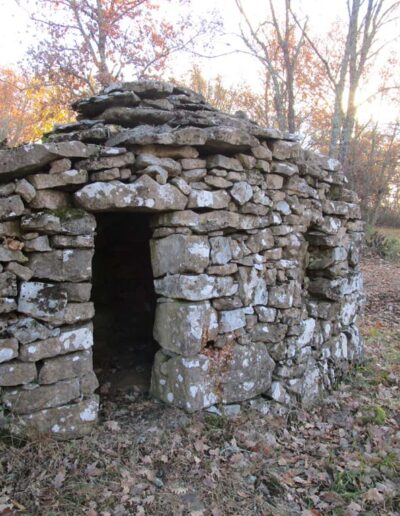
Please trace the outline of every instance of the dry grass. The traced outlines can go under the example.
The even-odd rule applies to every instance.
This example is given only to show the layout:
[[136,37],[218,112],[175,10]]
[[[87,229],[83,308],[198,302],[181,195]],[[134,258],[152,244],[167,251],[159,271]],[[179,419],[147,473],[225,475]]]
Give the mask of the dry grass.
[[315,515],[400,514],[400,403],[399,399],[400,357],[400,332],[398,326],[370,315],[380,309],[376,301],[377,275],[393,276],[393,270],[383,262],[363,266],[374,304],[368,305],[362,327],[366,339],[367,361],[363,366],[353,370],[348,380],[313,409],[295,411],[282,418],[265,417],[247,410],[233,420],[204,413],[190,416],[147,399],[136,400],[127,396],[117,401],[104,403],[100,424],[91,436],[62,444],[45,438],[32,442],[21,442],[4,435],[0,441],[0,514],[71,515],[213,515]]
[[400,238],[400,228],[394,227],[376,226],[375,229],[377,231],[385,235],[385,236],[389,236],[393,237]]

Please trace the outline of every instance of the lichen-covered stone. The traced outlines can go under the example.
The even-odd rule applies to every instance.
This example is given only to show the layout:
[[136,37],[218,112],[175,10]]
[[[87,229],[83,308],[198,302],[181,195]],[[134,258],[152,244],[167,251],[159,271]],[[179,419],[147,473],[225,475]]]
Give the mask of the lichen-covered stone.
[[32,363],[27,363],[16,360],[10,360],[12,361],[1,363],[0,366],[0,387],[15,386],[27,384],[37,379],[37,372],[36,365]]
[[[4,390],[2,398],[4,405],[15,414],[26,414],[48,408],[60,406],[79,398],[80,394],[80,388],[79,379],[75,379],[63,381],[54,384],[41,386],[35,385],[30,386]],[[24,365],[33,365],[28,363]]]
[[181,275],[168,275],[163,278],[154,281],[156,293],[168,297],[175,299],[182,299],[192,301],[200,301],[225,296],[229,296],[233,295],[237,292],[238,288],[231,277],[221,277],[209,276],[205,274],[193,275]]
[[[218,324],[216,312],[211,306],[209,302],[191,303],[174,301],[170,302],[158,303],[156,310],[154,328],[154,337],[162,348],[186,356],[192,356],[198,354],[208,343],[216,338],[218,330]],[[174,321],[173,325],[170,321]]]
[[210,248],[207,237],[199,236],[172,235],[165,238],[151,241],[151,258],[154,277],[158,277],[167,274],[171,274],[191,272],[201,273],[205,270],[209,263]]
[[186,207],[187,199],[182,192],[172,185],[167,184],[161,185],[149,177],[144,175],[134,182],[127,185],[119,182],[111,183],[95,183],[85,186],[75,194],[75,200],[80,207],[96,212],[118,210],[145,211],[182,210]]

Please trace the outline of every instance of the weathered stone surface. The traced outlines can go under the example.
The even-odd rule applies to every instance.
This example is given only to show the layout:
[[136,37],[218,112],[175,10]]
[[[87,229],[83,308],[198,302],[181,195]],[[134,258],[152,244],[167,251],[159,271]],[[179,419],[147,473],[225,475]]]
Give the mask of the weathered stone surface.
[[19,177],[26,175],[31,172],[42,169],[53,160],[59,157],[70,157],[85,158],[94,154],[97,149],[77,141],[65,142],[54,144],[30,144],[10,150],[0,150],[0,177],[5,179]]
[[58,336],[53,337],[43,340],[37,340],[32,343],[22,345],[20,351],[20,357],[22,361],[35,362],[39,360],[77,351],[90,349],[93,344],[93,328],[91,322],[82,326],[68,327],[61,330]]
[[39,372],[38,377],[39,384],[51,384],[63,380],[82,376],[86,373],[92,371],[93,367],[92,352],[90,350],[72,353],[62,356],[44,360]]
[[29,281],[31,278],[33,274],[31,270],[27,267],[21,265],[16,262],[9,262],[7,266],[6,270],[14,274],[19,278],[25,281]]
[[30,203],[34,198],[36,194],[36,190],[35,189],[30,182],[25,179],[21,179],[21,180],[17,182],[15,190],[16,193],[20,195],[23,200],[28,203]]
[[9,262],[14,261],[22,263],[27,263],[28,259],[20,250],[16,250],[12,249],[2,246],[0,246],[0,262]]
[[269,305],[276,308],[289,308],[293,305],[294,295],[294,283],[292,282],[286,285],[271,287],[269,291],[270,295],[269,296]]
[[299,173],[299,169],[297,165],[291,163],[274,161],[271,167],[271,171],[276,174],[279,174],[285,176],[291,176]]
[[78,170],[72,169],[70,170],[56,174],[36,174],[28,177],[29,180],[34,187],[38,190],[48,189],[66,186],[71,185],[77,185],[85,183],[88,181],[88,176],[87,171],[83,170]]
[[0,387],[14,386],[26,384],[30,382],[35,381],[37,377],[37,372],[35,364],[31,363],[27,363],[16,360],[12,360],[12,361],[0,364]]
[[[92,182],[113,181],[111,180],[121,179],[121,173],[119,168],[114,168],[110,169],[104,170],[98,172],[94,172],[90,174],[90,179]],[[131,173],[129,169],[127,169],[129,173],[129,178],[131,174]]]
[[30,207],[37,209],[42,209],[57,210],[65,208],[69,208],[71,205],[71,199],[70,195],[66,192],[59,191],[53,190],[38,190],[36,195],[30,203]]
[[45,252],[53,250],[50,246],[48,237],[47,235],[43,235],[32,239],[25,242],[24,251],[27,252]]
[[49,174],[56,174],[64,172],[68,170],[72,169],[72,162],[71,160],[67,158],[63,158],[52,162],[50,166]]
[[94,248],[94,235],[79,235],[75,236],[63,235],[56,235],[51,238],[51,242],[53,247],[62,249],[69,248]]
[[211,250],[211,262],[214,264],[223,265],[227,263],[232,259],[231,240],[229,237],[214,237],[210,238]]
[[152,373],[151,388],[152,395],[166,403],[173,404],[190,412],[194,412],[213,405],[218,402],[218,397],[215,392],[215,377],[210,372],[211,365],[209,359],[203,355],[199,355],[189,358],[177,356],[172,358],[162,351],[158,351],[156,355]]
[[[15,218],[23,214],[24,209],[24,205],[19,195],[15,195],[5,198],[0,198],[0,219],[2,221]],[[1,178],[1,171],[0,176]]]
[[229,170],[238,171],[242,171],[243,167],[239,160],[235,158],[230,158],[220,154],[216,154],[207,158],[207,168],[221,168]]
[[75,199],[78,205],[91,211],[109,211],[113,210],[142,211],[182,210],[186,207],[187,199],[177,188],[171,185],[161,185],[147,176],[142,176],[133,183],[127,184],[117,182],[113,183],[94,183],[86,186],[79,191],[75,193]]
[[[110,125],[115,123],[127,127],[134,127],[141,124],[152,124],[157,125],[167,123],[174,118],[174,114],[168,111],[160,110],[149,108],[143,108],[139,107],[135,108],[125,107],[112,107],[105,110],[101,115],[101,119]],[[124,144],[128,143],[119,141],[117,145]]]
[[35,278],[42,279],[48,279],[56,281],[65,281],[78,282],[85,281],[91,278],[92,271],[91,266],[92,258],[94,254],[92,250],[74,249],[66,249],[40,253],[31,253],[29,257],[29,267],[32,271]]
[[[28,344],[39,339],[46,339],[52,336],[56,336],[60,334],[60,328],[51,328],[30,317],[22,317],[16,322],[8,327],[6,330],[22,344]],[[24,360],[26,359],[22,358],[20,359]]]
[[78,162],[76,165],[79,170],[83,169],[89,171],[94,171],[126,167],[131,166],[135,163],[135,157],[133,153],[129,152],[127,153],[115,156],[102,157],[100,158],[97,157],[82,161]]
[[245,310],[241,308],[240,309],[221,311],[219,315],[219,329],[220,333],[224,333],[233,331],[240,328],[243,328],[246,324]]
[[182,169],[182,165],[178,162],[170,158],[160,158],[151,154],[140,154],[137,158],[135,163],[135,167],[137,170],[146,168],[150,166],[157,166],[161,167],[167,171],[169,176],[174,177],[180,174]]
[[253,191],[252,187],[248,183],[243,181],[239,181],[231,188],[230,193],[233,198],[239,205],[243,205],[251,199],[253,195]]
[[201,274],[196,276],[186,275],[168,275],[163,278],[154,281],[156,293],[168,297],[176,299],[182,299],[192,301],[200,301],[210,299],[217,297],[234,295],[237,292],[238,288],[231,277],[219,277],[209,276],[205,274]]
[[97,420],[99,404],[99,400],[98,396],[93,396],[78,403],[42,410],[26,416],[19,416],[12,428],[19,433],[27,433],[28,435],[43,434],[50,433],[55,439],[70,439],[82,436],[92,431],[93,427]]
[[230,200],[230,198],[227,192],[223,190],[210,191],[204,190],[192,190],[189,196],[189,199],[187,207],[190,208],[199,208],[222,209],[227,208]]
[[224,403],[231,403],[241,401],[252,398],[262,393],[266,392],[271,384],[272,374],[275,364],[268,353],[267,349],[263,344],[257,343],[253,343],[248,346],[234,346],[221,375],[221,387],[222,392],[221,401]]
[[274,343],[278,343],[283,341],[287,331],[287,325],[272,323],[260,323],[256,324],[252,331],[251,336],[252,340],[256,342]]
[[156,311],[154,329],[154,337],[161,346],[163,348],[186,357],[195,355],[201,351],[208,343],[216,338],[218,330],[218,325],[216,312],[211,306],[209,302],[194,303],[176,302],[166,302],[157,304]]
[[13,273],[8,271],[9,272],[0,273],[0,297],[9,297],[16,296],[18,292],[17,288],[17,284],[16,277]]
[[235,151],[245,151],[258,143],[257,139],[244,130],[232,127],[214,127],[207,130],[208,135],[206,143],[207,147],[213,149],[220,151],[226,151],[230,152]]
[[25,216],[21,221],[21,226],[24,231],[38,231],[42,233],[51,234],[84,235],[93,233],[96,227],[96,222],[94,216],[77,209],[69,209],[62,212],[62,214],[54,213],[40,212]]
[[18,356],[18,341],[14,338],[8,338],[6,339],[0,339],[0,363],[9,361]]
[[20,288],[20,292],[18,302],[18,312],[49,322],[56,320],[63,316],[67,302],[67,296],[66,292],[62,290],[60,286],[51,284],[36,282],[23,282]]
[[74,324],[92,319],[94,316],[94,304],[91,302],[84,303],[68,303],[66,307],[62,323],[69,324]]
[[172,274],[190,272],[203,273],[209,262],[210,248],[207,237],[197,236],[172,235],[165,238],[156,240],[151,240],[150,244],[153,273],[156,278],[165,274]]
[[62,289],[66,292],[68,297],[68,301],[77,302],[84,302],[89,301],[92,287],[91,283],[61,283],[60,285]]
[[[4,405],[15,414],[27,414],[48,408],[60,406],[80,397],[80,390],[79,379],[63,381],[51,385],[37,386],[27,389],[22,388],[16,389],[5,390],[2,398]],[[33,364],[25,363],[24,366],[33,366]]]
[[244,305],[248,305],[252,304],[259,305],[266,305],[268,302],[268,291],[267,284],[262,272],[258,271],[252,267],[239,267],[239,295]]
[[274,239],[272,233],[270,229],[262,229],[255,234],[250,236],[246,241],[246,245],[252,253],[258,253],[264,250],[272,248],[274,245]]

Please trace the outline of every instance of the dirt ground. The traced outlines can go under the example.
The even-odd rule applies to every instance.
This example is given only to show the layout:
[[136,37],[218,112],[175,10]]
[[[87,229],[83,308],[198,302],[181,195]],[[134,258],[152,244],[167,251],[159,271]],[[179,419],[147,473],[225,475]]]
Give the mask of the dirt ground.
[[349,378],[312,410],[297,410],[281,418],[265,416],[246,410],[233,419],[205,413],[190,416],[132,393],[103,404],[102,420],[97,430],[84,439],[63,443],[44,438],[33,442],[19,441],[7,435],[0,436],[0,515],[22,514],[107,516],[112,515],[191,515],[195,516],[256,515],[399,515],[400,509],[400,266],[377,259],[363,263],[367,300],[361,326],[366,344],[367,362],[352,371]]

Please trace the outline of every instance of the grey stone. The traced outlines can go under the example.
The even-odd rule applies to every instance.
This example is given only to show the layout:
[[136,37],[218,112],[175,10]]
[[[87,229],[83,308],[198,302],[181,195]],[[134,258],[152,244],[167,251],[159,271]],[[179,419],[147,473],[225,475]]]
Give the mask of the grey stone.
[[36,367],[34,363],[29,363],[21,362],[17,360],[13,360],[8,362],[0,364],[0,387],[16,386],[26,384],[36,380],[37,376],[37,372]]
[[229,170],[238,171],[242,171],[243,167],[239,160],[234,158],[230,158],[220,154],[216,154],[207,158],[207,167],[211,169],[212,168],[221,168]]
[[67,292],[68,301],[77,302],[84,302],[89,301],[92,287],[91,283],[61,283],[60,285],[63,291]]
[[271,168],[271,172],[285,176],[291,176],[299,173],[299,169],[297,165],[291,163],[274,161],[273,160]]
[[190,208],[201,208],[220,209],[227,208],[230,200],[229,196],[227,192],[223,190],[210,191],[204,190],[192,190],[189,196],[189,199],[187,207]]
[[75,236],[63,235],[55,235],[51,237],[51,243],[53,247],[62,249],[67,248],[94,248],[94,235],[79,235]]
[[12,272],[8,271],[6,272],[0,273],[0,297],[12,297],[17,296],[18,293],[16,276]]
[[39,384],[51,384],[63,380],[82,376],[86,373],[92,371],[93,367],[92,353],[91,350],[85,350],[80,352],[72,353],[62,356],[44,360],[39,372],[38,378]]
[[279,286],[271,287],[269,291],[269,305],[276,308],[289,308],[293,305],[294,295],[294,283],[290,282],[289,284]]
[[229,237],[214,237],[210,238],[211,250],[211,262],[214,264],[223,265],[228,263],[232,259],[231,240]]
[[10,150],[0,150],[0,177],[5,179],[12,178],[21,177],[37,170],[41,170],[54,159],[67,157],[85,158],[94,154],[98,150],[92,146],[88,146],[76,140],[71,142],[67,142],[43,144],[29,144]]
[[85,183],[88,181],[88,176],[87,171],[83,170],[78,170],[72,169],[70,170],[56,174],[37,174],[33,175],[28,178],[32,185],[38,190],[48,189],[61,187],[71,185],[77,185]]
[[92,319],[94,316],[94,306],[92,302],[88,302],[84,303],[69,303],[67,304],[62,322],[66,324],[74,324]]
[[103,181],[110,181],[118,179],[122,178],[121,177],[121,173],[119,168],[110,168],[112,169],[102,170],[98,172],[94,172],[90,174],[90,179],[92,182]]
[[51,163],[49,173],[52,174],[56,174],[64,172],[68,170],[72,169],[72,164],[71,160],[67,158],[65,158],[58,160],[54,161]]
[[76,165],[78,169],[83,169],[89,171],[107,170],[108,169],[120,168],[128,166],[132,166],[135,162],[135,158],[134,154],[129,152],[121,155],[104,157],[96,157],[83,161],[78,162]]
[[[19,195],[15,195],[5,198],[0,198],[0,220],[4,221],[10,219],[16,218],[23,214],[24,210],[24,205]],[[2,152],[0,149],[0,153]],[[0,176],[1,178],[1,171]]]
[[18,312],[46,321],[53,321],[61,317],[64,313],[67,302],[67,296],[66,292],[62,290],[60,286],[56,285],[36,282],[22,282],[18,302]]
[[[39,339],[46,339],[60,334],[60,328],[49,328],[35,319],[28,317],[22,317],[16,322],[8,327],[6,330],[22,344],[28,344]],[[25,359],[21,354],[21,359],[25,361]]]
[[53,250],[50,246],[48,237],[47,235],[43,235],[32,239],[25,242],[24,250],[27,252],[45,252]]
[[283,177],[279,175],[275,174],[268,174],[266,177],[266,188],[268,189],[275,190],[279,190],[282,188],[283,184]]
[[181,165],[183,170],[204,169],[206,168],[206,161],[207,160],[191,158],[193,159],[185,158],[187,159],[182,159],[180,162]]
[[219,314],[219,330],[221,333],[225,333],[233,331],[246,326],[246,320],[245,313],[244,309],[240,308],[233,310],[221,311]]
[[16,423],[13,428],[19,433],[23,432],[29,435],[44,434],[49,433],[54,438],[62,440],[75,438],[84,436],[93,430],[93,426],[97,420],[99,405],[99,400],[98,396],[93,396],[76,403],[48,409],[41,410],[27,416],[19,415]]
[[300,150],[300,146],[298,142],[293,142],[281,140],[270,141],[270,147],[272,151],[272,155],[274,159],[284,160],[294,158],[298,158]]
[[209,302],[193,303],[175,302],[166,302],[157,304],[154,327],[154,337],[163,348],[178,354],[189,357],[197,354],[206,346],[209,341],[213,341],[216,337],[218,332],[218,326],[216,312],[211,306]]
[[253,195],[253,190],[251,186],[247,183],[243,181],[238,181],[240,182],[235,183],[233,187],[230,189],[230,193],[233,198],[239,205],[243,205],[251,199]]
[[176,299],[182,299],[192,301],[200,301],[210,299],[217,297],[234,295],[237,292],[238,288],[231,277],[219,277],[209,276],[205,274],[201,274],[196,276],[188,275],[168,275],[163,278],[154,281],[156,293],[168,297]]
[[153,272],[154,276],[158,277],[168,273],[170,274],[190,272],[195,272],[199,273],[204,272],[209,263],[210,248],[207,237],[197,236],[171,235],[165,238],[150,241],[151,257]]
[[51,234],[84,235],[93,233],[96,227],[96,222],[93,215],[77,209],[67,209],[60,215],[54,213],[40,212],[29,215],[22,218],[21,225],[22,229],[26,231],[38,231],[42,233]]
[[[182,165],[178,162],[170,158],[160,158],[151,154],[139,154],[136,160],[135,165],[135,169],[144,169],[150,166],[157,166],[161,167],[166,170],[169,176],[174,177],[180,174],[182,169]],[[185,160],[188,161],[203,161],[201,160]]]
[[[25,414],[41,410],[48,408],[60,406],[79,398],[80,394],[80,390],[79,379],[63,381],[50,385],[36,386],[36,388],[30,389],[18,388],[20,389],[12,389],[5,391],[2,398],[5,406],[15,414]],[[33,364],[28,363],[24,363],[25,366],[33,366]]]
[[29,281],[32,277],[33,274],[31,270],[27,267],[25,267],[21,265],[16,262],[11,262],[7,264],[6,270],[13,273],[14,274],[19,278],[25,281]]
[[17,357],[19,348],[17,339],[13,338],[9,338],[5,339],[0,339],[0,363],[7,362]]
[[124,210],[129,211],[151,211],[182,210],[186,207],[187,199],[180,190],[170,184],[161,185],[149,177],[144,175],[129,185],[120,182],[108,183],[95,183],[85,186],[74,195],[77,204],[83,208],[93,211]]
[[34,198],[36,194],[36,190],[35,189],[30,182],[25,179],[22,179],[18,181],[16,185],[15,192],[20,195],[25,202],[30,203]]
[[246,240],[246,245],[252,253],[258,253],[265,250],[274,247],[274,239],[272,233],[270,229],[263,229],[255,234],[256,235],[252,235]]
[[92,270],[91,263],[94,252],[92,250],[74,249],[66,249],[40,253],[31,253],[29,259],[29,267],[33,273],[33,277],[40,279],[47,279],[55,281],[61,281],[80,282],[85,281],[91,278]]
[[266,305],[268,302],[268,291],[267,284],[262,272],[258,271],[253,267],[239,267],[239,295],[244,305],[248,305],[252,304],[257,305]]

